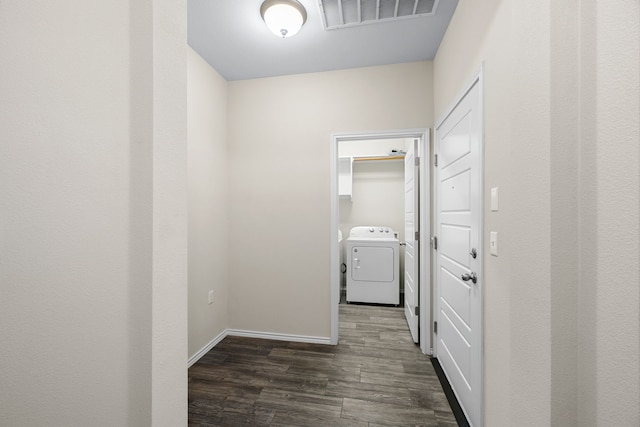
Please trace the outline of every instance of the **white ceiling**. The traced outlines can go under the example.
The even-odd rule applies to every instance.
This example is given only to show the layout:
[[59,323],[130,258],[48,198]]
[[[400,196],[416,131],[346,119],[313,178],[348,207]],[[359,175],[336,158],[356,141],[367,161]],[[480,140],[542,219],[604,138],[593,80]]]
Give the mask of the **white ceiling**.
[[[299,0],[307,10],[308,20],[298,34],[286,39],[278,38],[269,31],[262,20],[259,10],[263,0],[188,0],[188,42],[216,71],[228,81],[371,66],[410,62],[433,59],[457,4],[459,0],[439,0],[435,14],[428,16],[407,17],[381,22],[329,30],[324,30],[318,0]],[[380,0],[381,4],[391,2],[395,4],[397,0]],[[377,0],[360,0],[364,2],[374,2]]]

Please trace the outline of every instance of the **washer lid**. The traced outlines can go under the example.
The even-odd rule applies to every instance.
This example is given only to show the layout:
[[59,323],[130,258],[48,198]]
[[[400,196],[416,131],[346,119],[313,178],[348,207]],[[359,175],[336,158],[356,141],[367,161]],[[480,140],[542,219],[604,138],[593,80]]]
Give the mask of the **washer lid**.
[[358,226],[352,228],[349,235],[349,238],[364,239],[395,239],[395,234],[394,230],[390,227],[382,226]]

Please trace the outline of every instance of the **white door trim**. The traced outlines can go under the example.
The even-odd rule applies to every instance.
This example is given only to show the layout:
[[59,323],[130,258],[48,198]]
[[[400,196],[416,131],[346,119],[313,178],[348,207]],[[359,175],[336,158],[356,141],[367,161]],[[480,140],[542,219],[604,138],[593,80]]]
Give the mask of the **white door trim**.
[[341,141],[350,141],[380,139],[407,138],[419,138],[420,174],[420,213],[421,235],[419,251],[425,256],[420,256],[419,298],[420,302],[420,348],[424,354],[431,354],[432,345],[431,324],[431,283],[430,256],[431,250],[428,237],[430,233],[430,173],[429,128],[372,132],[336,133],[331,136],[330,158],[331,176],[331,197],[330,201],[331,217],[330,247],[331,273],[331,344],[337,345],[339,334],[339,306],[340,284],[338,233],[339,225],[338,160],[339,152],[338,148]]
[[[480,67],[471,80],[438,122],[435,127],[434,142],[434,148],[436,143],[438,130],[459,104],[476,84],[479,90],[479,97],[480,101],[479,109],[480,123],[479,154],[480,158],[478,167],[481,178],[480,187],[480,214],[479,246],[483,252],[482,261],[479,265],[477,275],[482,278],[482,291],[480,295],[480,327],[479,329],[481,346],[480,353],[480,385],[478,389],[480,392],[480,426],[474,427],[482,427],[484,418],[484,382],[485,380],[484,365],[484,287],[486,284],[484,273],[484,264],[486,257],[486,252],[484,242],[484,226],[485,222],[484,207],[484,196],[485,192],[484,173],[484,166],[485,160],[484,149],[484,64],[483,62]],[[433,185],[434,203],[437,203],[436,193],[438,189],[437,171],[434,175]],[[433,312],[437,313],[439,309],[438,297],[435,297]],[[432,262],[435,268],[437,264],[437,254],[434,250],[432,253]],[[434,280],[434,295],[437,296],[439,291],[437,280]],[[437,214],[438,208],[434,204],[434,224],[437,223]],[[437,355],[437,340],[434,339],[433,355]]]

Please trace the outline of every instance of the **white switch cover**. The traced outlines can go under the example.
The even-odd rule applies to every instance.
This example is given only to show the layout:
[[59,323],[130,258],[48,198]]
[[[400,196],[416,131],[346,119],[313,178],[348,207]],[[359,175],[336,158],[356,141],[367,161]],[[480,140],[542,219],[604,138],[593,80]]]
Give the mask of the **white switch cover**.
[[210,290],[208,294],[208,304],[212,304],[213,302],[213,290]]
[[490,254],[494,256],[498,256],[498,232],[490,232]]
[[491,203],[490,201],[491,207],[491,211],[498,211],[498,187],[492,187],[491,190]]

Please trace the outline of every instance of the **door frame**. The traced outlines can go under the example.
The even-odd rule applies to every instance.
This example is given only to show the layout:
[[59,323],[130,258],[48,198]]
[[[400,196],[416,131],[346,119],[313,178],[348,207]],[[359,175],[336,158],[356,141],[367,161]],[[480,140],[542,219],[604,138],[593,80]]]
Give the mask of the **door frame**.
[[339,248],[337,239],[339,226],[339,203],[338,180],[339,143],[345,141],[360,141],[380,139],[391,139],[414,138],[418,139],[420,162],[419,172],[420,176],[420,237],[419,250],[421,254],[419,268],[420,274],[419,279],[420,325],[420,348],[424,354],[431,354],[432,349],[431,278],[431,251],[429,238],[431,231],[431,222],[430,199],[431,195],[430,174],[431,173],[429,128],[419,128],[372,132],[334,133],[331,137],[330,156],[331,178],[330,207],[331,211],[330,238],[331,282],[331,344],[337,345],[339,336],[339,301],[340,289]]
[[[484,167],[485,163],[484,108],[484,62],[465,87],[463,91],[459,93],[452,104],[437,122],[434,131],[433,150],[435,155],[438,135],[438,130],[474,86],[478,85],[480,127],[479,146],[479,174],[481,178],[480,182],[479,215],[479,246],[482,250],[481,262],[478,267],[477,275],[481,278],[480,307],[480,324],[479,329],[481,346],[480,351],[480,384],[478,388],[480,395],[480,426],[484,425],[484,390],[485,376],[484,353],[484,291],[486,284],[484,275],[486,255],[489,251],[485,246],[484,230],[485,226],[485,180]],[[436,315],[439,311],[439,284],[436,279],[437,251],[432,252],[434,301],[433,314],[436,322]],[[433,195],[433,217],[434,235],[436,231],[438,209],[438,171],[434,170],[432,187]],[[437,339],[434,339],[433,355],[437,356]]]

